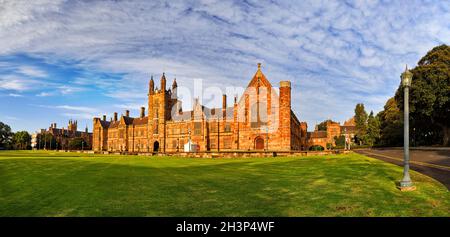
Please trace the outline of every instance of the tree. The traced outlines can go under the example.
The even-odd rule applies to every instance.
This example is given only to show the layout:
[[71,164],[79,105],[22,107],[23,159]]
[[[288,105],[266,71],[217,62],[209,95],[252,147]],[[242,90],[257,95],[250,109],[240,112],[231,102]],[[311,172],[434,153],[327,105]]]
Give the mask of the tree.
[[56,140],[52,134],[48,133],[45,133],[41,135],[41,139],[43,140],[39,141],[43,144],[41,144],[44,148],[45,149],[55,149],[56,147]]
[[7,149],[9,149],[11,145],[13,134],[9,125],[5,124],[4,123],[0,121],[0,148]]
[[[449,146],[450,132],[450,46],[444,44],[436,47],[430,51],[418,62],[418,66],[411,70],[413,74],[412,82],[410,92],[410,121],[418,140],[434,143],[440,143],[445,146]],[[396,92],[395,98],[401,111],[403,111],[404,97],[403,89],[400,85]]]
[[17,149],[28,149],[28,146],[29,148],[31,142],[31,138],[30,134],[26,131],[18,131],[20,132],[16,132],[13,137],[13,144],[16,150]]
[[83,138],[79,137],[78,137],[70,140],[68,146],[69,144],[69,149],[74,150],[81,150],[82,148],[86,149],[87,147],[86,142]]
[[342,135],[338,137],[336,136],[334,137],[335,143],[337,147],[344,147],[345,145],[345,137],[346,136]]
[[380,137],[380,122],[378,118],[374,116],[373,111],[371,111],[368,118],[367,123],[367,131],[366,138],[367,144],[372,146],[377,142],[379,141]]
[[368,115],[367,117],[367,112],[365,111],[364,104],[360,103],[356,105],[355,110],[355,118],[356,136],[360,142],[358,143],[361,143],[366,135],[367,131],[367,121]]
[[327,123],[330,122],[334,122],[330,119],[326,120],[318,124],[317,127],[318,131],[327,131]]
[[379,112],[376,117],[377,117],[380,123],[380,140],[379,144],[385,146],[401,146],[403,143],[403,115],[399,109],[396,101],[394,98],[390,98],[386,103],[384,107],[384,110]]

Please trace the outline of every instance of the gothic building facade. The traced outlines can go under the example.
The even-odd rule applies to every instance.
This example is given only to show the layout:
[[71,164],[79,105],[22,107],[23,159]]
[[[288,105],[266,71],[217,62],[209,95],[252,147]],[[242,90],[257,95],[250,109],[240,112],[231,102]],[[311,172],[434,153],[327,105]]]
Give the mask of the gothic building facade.
[[152,78],[149,83],[148,100],[148,114],[146,115],[144,106],[141,109],[139,117],[131,117],[128,110],[119,118],[116,112],[108,121],[105,114],[102,118],[93,118],[93,151],[125,152],[183,152],[186,144],[196,144],[196,151],[269,150],[307,150],[308,143],[306,123],[300,122],[291,108],[291,81],[281,81],[277,92],[262,72],[260,63],[257,70],[240,99],[234,96],[234,102],[230,107],[227,103],[227,95],[222,95],[222,106],[218,108],[209,108],[199,103],[198,98],[194,101],[192,109],[187,111],[182,110],[182,102],[178,99],[177,90],[178,86],[175,79],[169,89],[165,89],[167,81],[164,72],[160,80],[160,88],[155,87],[155,83]]

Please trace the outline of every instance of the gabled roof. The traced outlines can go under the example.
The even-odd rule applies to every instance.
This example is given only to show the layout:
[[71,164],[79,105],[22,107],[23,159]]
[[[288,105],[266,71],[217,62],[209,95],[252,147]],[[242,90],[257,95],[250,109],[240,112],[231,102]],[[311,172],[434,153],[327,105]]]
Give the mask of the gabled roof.
[[148,117],[146,116],[142,118],[134,118],[132,122],[133,125],[142,125],[147,124],[148,120]]
[[261,69],[261,65],[262,64],[258,63],[258,68],[256,72],[251,80],[247,86],[247,88],[250,87],[260,87],[258,86],[270,87],[271,89],[272,85],[271,84],[262,72]]

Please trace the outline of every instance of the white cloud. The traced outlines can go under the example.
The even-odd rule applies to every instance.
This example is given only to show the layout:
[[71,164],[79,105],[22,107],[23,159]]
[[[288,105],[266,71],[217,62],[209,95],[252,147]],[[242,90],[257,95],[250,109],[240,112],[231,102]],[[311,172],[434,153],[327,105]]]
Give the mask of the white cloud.
[[31,88],[30,85],[27,80],[13,75],[6,75],[4,76],[0,75],[0,89],[10,90],[19,91],[25,91]]
[[46,97],[51,96],[54,94],[47,92],[41,92],[35,96],[42,97]]
[[[205,86],[220,85],[245,86],[254,72],[257,61],[263,61],[263,70],[275,86],[281,80],[289,79],[293,81],[293,92],[300,101],[293,106],[301,120],[313,121],[329,114],[343,120],[351,115],[356,99],[379,108],[383,103],[383,98],[393,94],[404,64],[414,65],[426,51],[441,43],[450,43],[450,10],[446,2],[395,2],[369,1],[341,2],[337,1],[325,2],[315,1],[280,1],[269,3],[214,1],[188,2],[120,1],[116,2],[96,1],[91,2],[75,1],[6,1],[0,11],[0,56],[23,52],[57,63],[60,59],[73,61],[76,67],[94,73],[76,79],[72,85],[51,85],[65,94],[83,91],[87,85],[100,88],[104,95],[133,104],[145,103],[148,79],[152,73],[158,86],[160,74],[164,71],[170,76],[168,83],[176,76],[179,85],[191,86],[193,78],[203,78]],[[29,89],[29,85],[17,78],[1,84],[0,88],[21,91]],[[118,79],[97,76],[95,72],[119,73],[125,75]],[[311,108],[325,108],[323,113]],[[376,100],[370,100],[369,96],[375,96]]]
[[14,93],[9,93],[8,96],[13,97],[23,97],[23,95]]
[[89,107],[80,106],[64,105],[57,105],[59,106],[54,106],[54,108],[67,110],[83,112],[89,112],[93,113],[96,112],[96,109]]
[[27,76],[32,77],[47,77],[48,75],[46,72],[38,68],[31,66],[22,66],[18,67],[18,72]]

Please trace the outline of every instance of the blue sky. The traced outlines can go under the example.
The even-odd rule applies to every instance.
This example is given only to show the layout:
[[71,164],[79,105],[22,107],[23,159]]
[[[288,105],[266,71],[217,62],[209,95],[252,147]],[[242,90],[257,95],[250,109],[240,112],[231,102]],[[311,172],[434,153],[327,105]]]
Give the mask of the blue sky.
[[[315,123],[330,118],[341,122],[352,116],[356,103],[364,103],[367,110],[380,111],[387,99],[393,95],[399,83],[399,76],[406,64],[413,67],[422,56],[433,47],[450,41],[450,4],[446,1],[221,1],[58,1],[10,1],[0,2],[0,120],[10,125],[14,131],[22,130],[35,131],[55,122],[60,126],[66,126],[69,119],[78,119],[79,129],[92,128],[92,117],[120,112],[130,108],[132,116],[137,116],[139,107],[146,105],[147,84],[151,74],[158,80],[164,70],[170,84],[175,76],[179,85],[192,88],[194,80],[202,79],[204,87],[225,85],[245,87],[255,72],[257,63],[261,61],[263,72],[275,87],[281,80],[290,80],[292,84],[293,109],[301,121],[308,121],[309,129],[313,129]],[[189,101],[183,101],[185,110],[189,109]],[[229,94],[229,104],[233,100]]]

